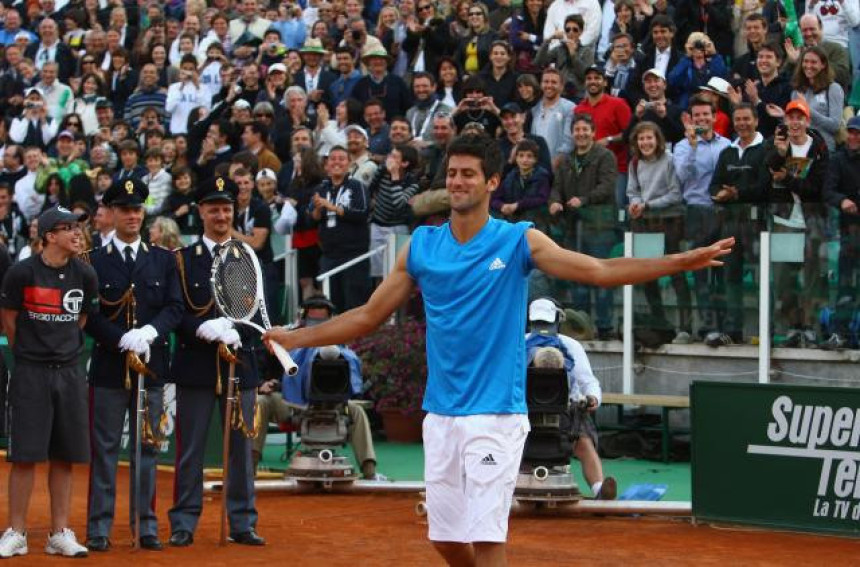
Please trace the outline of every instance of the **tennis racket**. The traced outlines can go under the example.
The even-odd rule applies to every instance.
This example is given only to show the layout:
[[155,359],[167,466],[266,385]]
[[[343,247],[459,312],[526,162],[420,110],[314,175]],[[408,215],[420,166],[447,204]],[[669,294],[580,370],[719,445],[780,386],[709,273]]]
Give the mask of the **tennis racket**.
[[[265,302],[262,271],[257,257],[252,248],[245,243],[232,239],[222,245],[215,256],[212,266],[211,279],[212,294],[217,308],[226,318],[234,323],[247,325],[262,333],[271,328]],[[274,353],[288,375],[295,375],[299,369],[286,350],[279,344],[272,341],[271,345]],[[263,327],[250,320],[259,311]]]

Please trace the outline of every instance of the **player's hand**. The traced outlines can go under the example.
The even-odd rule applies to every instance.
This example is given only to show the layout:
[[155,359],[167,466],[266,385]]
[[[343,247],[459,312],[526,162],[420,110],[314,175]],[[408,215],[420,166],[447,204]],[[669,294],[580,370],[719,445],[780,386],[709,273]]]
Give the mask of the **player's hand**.
[[293,340],[294,332],[282,326],[278,326],[267,330],[262,336],[263,342],[270,353],[273,353],[272,342],[278,343],[288,351],[296,347]]
[[681,260],[682,269],[686,271],[692,271],[712,267],[718,267],[723,265],[722,257],[731,253],[735,242],[735,237],[731,237],[720,240],[709,246],[697,248],[678,255]]

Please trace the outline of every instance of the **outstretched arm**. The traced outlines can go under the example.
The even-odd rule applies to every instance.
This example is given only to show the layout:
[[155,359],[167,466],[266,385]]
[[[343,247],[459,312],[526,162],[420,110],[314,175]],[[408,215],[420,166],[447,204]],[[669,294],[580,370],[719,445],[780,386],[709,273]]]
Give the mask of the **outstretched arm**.
[[653,259],[620,258],[606,259],[599,259],[562,248],[541,232],[531,228],[527,234],[528,241],[534,263],[542,271],[557,278],[604,287],[641,283],[684,271],[690,271],[722,265],[721,257],[730,253],[734,242],[734,237],[721,240],[709,246]]
[[264,334],[263,339],[268,348],[270,341],[275,341],[288,350],[305,347],[321,346],[346,343],[371,332],[388,319],[395,310],[408,299],[413,288],[413,282],[406,269],[406,265],[409,249],[407,244],[399,255],[395,268],[376,290],[366,304],[346,312],[320,325],[291,330],[281,327],[275,327]]

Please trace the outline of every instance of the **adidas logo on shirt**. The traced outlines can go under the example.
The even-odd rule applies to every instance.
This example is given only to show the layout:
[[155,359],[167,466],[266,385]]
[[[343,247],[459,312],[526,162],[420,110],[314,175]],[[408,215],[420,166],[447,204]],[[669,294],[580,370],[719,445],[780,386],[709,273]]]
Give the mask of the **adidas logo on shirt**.
[[489,271],[492,271],[504,269],[506,265],[501,259],[497,257],[490,265],[489,267]]
[[491,453],[487,455],[479,462],[483,465],[497,465],[497,463],[493,457]]

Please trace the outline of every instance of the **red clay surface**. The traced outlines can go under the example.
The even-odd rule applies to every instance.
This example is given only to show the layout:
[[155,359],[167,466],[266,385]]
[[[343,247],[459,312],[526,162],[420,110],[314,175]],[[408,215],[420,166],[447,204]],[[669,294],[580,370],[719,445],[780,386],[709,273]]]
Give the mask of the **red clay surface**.
[[[413,513],[417,497],[406,495],[258,495],[259,533],[269,541],[266,547],[256,548],[234,545],[218,547],[219,497],[207,497],[193,547],[181,549],[169,548],[162,552],[133,552],[127,544],[131,540],[127,524],[128,494],[127,469],[122,469],[113,538],[114,548],[106,554],[91,554],[86,564],[114,565],[133,564],[184,566],[191,565],[299,565],[303,566],[436,565],[442,564],[426,539],[426,521]],[[857,565],[860,540],[786,533],[722,529],[690,525],[689,521],[651,518],[517,517],[511,520],[508,555],[511,565],[710,565],[785,565],[813,562],[819,565]],[[37,484],[30,510],[29,556],[8,560],[8,565],[60,564],[68,561],[44,555],[44,545],[49,527],[48,500],[44,468],[37,472]],[[82,541],[85,535],[86,467],[77,468],[72,527]],[[172,492],[172,474],[159,472],[158,510],[161,522],[161,538],[166,542],[169,530],[166,518]],[[4,502],[0,518],[4,530],[7,525],[6,490],[9,465],[0,464],[0,493]]]

